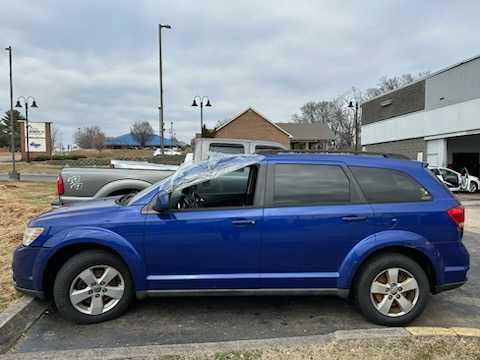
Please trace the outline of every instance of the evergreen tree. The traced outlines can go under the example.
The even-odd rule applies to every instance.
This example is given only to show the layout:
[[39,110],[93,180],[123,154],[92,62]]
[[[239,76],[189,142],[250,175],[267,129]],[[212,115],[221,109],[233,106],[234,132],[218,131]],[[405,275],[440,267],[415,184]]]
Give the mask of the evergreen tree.
[[[3,116],[0,120],[0,147],[6,147],[10,148],[10,144],[11,140],[10,135],[11,134],[10,129],[10,110],[8,110]],[[14,123],[15,145],[17,152],[20,148],[20,127],[19,120],[24,120],[24,118],[19,111],[14,109],[13,112]]]

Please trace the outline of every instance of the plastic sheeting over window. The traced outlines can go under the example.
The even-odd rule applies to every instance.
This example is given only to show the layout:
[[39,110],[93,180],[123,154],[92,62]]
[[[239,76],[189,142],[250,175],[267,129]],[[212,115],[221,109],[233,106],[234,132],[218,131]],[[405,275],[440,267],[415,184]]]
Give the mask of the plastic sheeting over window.
[[189,164],[181,166],[161,187],[159,190],[170,192],[188,187],[208,180],[216,178],[251,165],[258,163],[264,159],[264,156],[260,155],[236,155],[214,154],[210,154],[210,159],[194,164]]
[[208,160],[197,163],[190,163],[182,165],[174,174],[168,177],[135,195],[129,202],[130,205],[137,202],[141,203],[144,198],[153,191],[156,193],[163,191],[170,193],[176,190],[180,190],[199,183],[222,176],[229,173],[260,162],[264,159],[264,155],[229,155],[212,153]]

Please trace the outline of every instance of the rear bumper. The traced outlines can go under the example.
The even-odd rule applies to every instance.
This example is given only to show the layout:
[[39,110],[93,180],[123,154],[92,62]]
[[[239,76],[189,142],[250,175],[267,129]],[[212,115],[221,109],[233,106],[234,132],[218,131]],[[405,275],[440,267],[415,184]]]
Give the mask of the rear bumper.
[[55,207],[59,207],[70,204],[84,201],[93,200],[95,199],[92,197],[84,197],[66,196],[62,196],[52,202],[51,205]]

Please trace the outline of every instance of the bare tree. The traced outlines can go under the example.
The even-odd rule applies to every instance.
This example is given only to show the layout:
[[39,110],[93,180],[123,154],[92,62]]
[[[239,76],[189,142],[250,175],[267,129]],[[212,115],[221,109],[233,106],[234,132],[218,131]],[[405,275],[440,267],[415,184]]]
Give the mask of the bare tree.
[[136,121],[130,129],[130,132],[134,139],[139,143],[142,148],[144,148],[148,142],[153,136],[154,132],[152,127],[148,121]]
[[104,149],[105,145],[105,142],[106,138],[104,133],[100,131],[93,136],[93,147],[100,152]]
[[81,148],[86,149],[96,149],[100,151],[104,148],[105,144],[105,139],[106,139],[105,135],[98,126],[87,127],[82,129],[78,128],[74,135],[74,140],[77,145]]

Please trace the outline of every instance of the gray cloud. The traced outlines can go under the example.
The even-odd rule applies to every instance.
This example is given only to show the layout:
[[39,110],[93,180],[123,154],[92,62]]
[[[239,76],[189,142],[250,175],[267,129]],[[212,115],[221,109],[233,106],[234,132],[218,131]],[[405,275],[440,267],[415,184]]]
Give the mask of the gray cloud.
[[[66,2],[45,0],[36,2],[1,0],[0,45],[15,47],[15,95],[35,95],[41,108],[32,113],[32,120],[55,121],[62,129],[65,143],[71,142],[71,135],[77,127],[98,124],[111,136],[126,133],[134,120],[149,120],[158,130],[158,74],[156,29],[158,22],[170,23],[174,29],[164,32],[165,120],[174,122],[179,138],[188,140],[199,127],[199,111],[190,107],[193,95],[210,95],[214,106],[204,113],[209,127],[251,105],[274,121],[286,121],[305,102],[312,99],[332,98],[354,86],[361,88],[374,86],[380,76],[437,69],[476,54],[480,46],[477,30],[480,3],[471,0],[460,3],[431,1],[416,2],[400,1],[377,2],[339,1],[210,1],[125,1],[113,0]],[[7,56],[0,57],[0,109],[8,108],[8,87]]]

